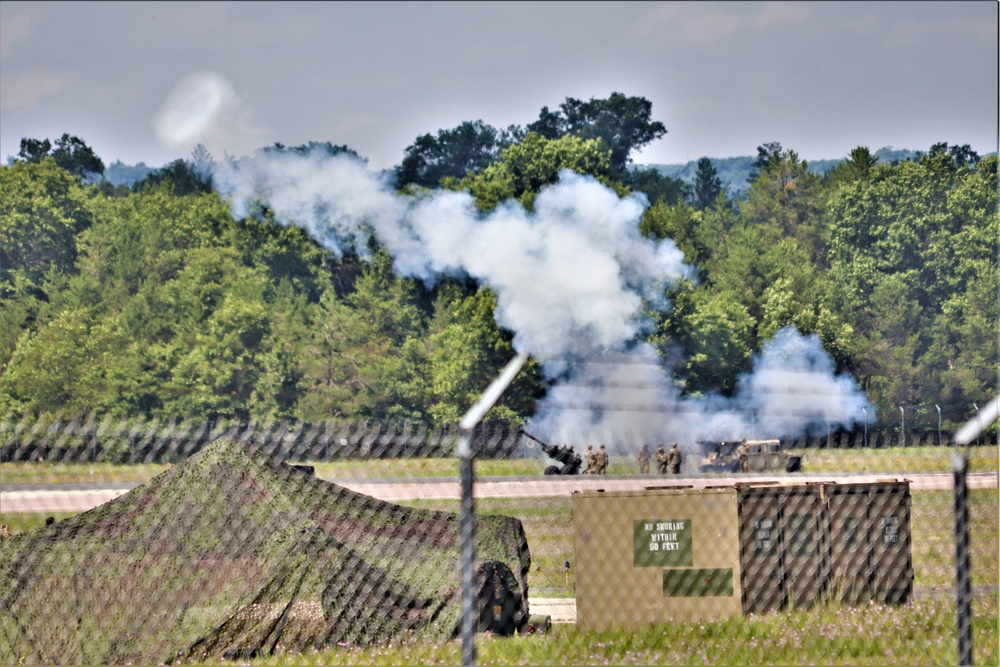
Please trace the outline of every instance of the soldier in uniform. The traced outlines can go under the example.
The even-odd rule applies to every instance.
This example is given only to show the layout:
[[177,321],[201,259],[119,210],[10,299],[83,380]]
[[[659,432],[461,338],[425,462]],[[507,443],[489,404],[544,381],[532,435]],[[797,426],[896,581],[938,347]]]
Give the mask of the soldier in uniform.
[[658,448],[655,454],[655,459],[657,463],[659,474],[667,474],[668,459],[667,454],[662,445],[658,447]]
[[667,456],[667,460],[671,474],[676,475],[680,475],[682,460],[682,455],[678,447],[676,442],[671,443],[671,448]]
[[739,461],[740,472],[748,472],[748,460],[749,448],[746,442],[746,439],[742,439],[740,444],[736,451]]
[[609,461],[609,458],[604,444],[601,444],[595,457],[595,461],[598,474],[606,475]]
[[650,454],[646,445],[643,445],[638,455],[639,474],[649,474],[649,468]]
[[591,445],[588,445],[585,454],[585,468],[582,474],[595,474],[596,464],[595,456]]

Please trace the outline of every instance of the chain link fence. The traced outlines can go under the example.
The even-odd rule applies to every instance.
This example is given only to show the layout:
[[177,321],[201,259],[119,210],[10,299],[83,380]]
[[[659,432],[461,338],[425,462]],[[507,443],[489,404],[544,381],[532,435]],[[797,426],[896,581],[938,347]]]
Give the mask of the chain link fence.
[[581,431],[570,439],[548,442],[530,430],[486,423],[468,429],[370,421],[351,423],[147,421],[96,416],[6,415],[0,429],[0,664],[217,664],[222,660],[268,664],[457,664],[802,664],[996,664],[1000,525],[997,438],[991,431],[956,454],[951,434],[908,426],[904,448],[893,424],[792,439],[683,441],[672,456],[670,442],[631,432]]

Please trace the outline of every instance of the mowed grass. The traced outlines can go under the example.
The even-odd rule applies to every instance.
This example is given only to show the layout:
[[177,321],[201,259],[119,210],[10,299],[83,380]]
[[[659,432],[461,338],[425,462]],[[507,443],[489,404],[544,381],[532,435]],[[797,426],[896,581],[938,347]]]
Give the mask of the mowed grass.
[[[952,455],[963,450],[946,447],[897,447],[873,449],[805,449],[794,452],[803,456],[803,468],[805,472],[843,473],[886,472],[950,472],[952,468]],[[997,471],[1000,466],[1000,448],[995,444],[968,448],[969,472]]]
[[[695,620],[605,632],[584,631],[572,625],[555,625],[547,634],[508,638],[476,635],[477,664],[486,665],[740,665],[744,664],[927,665],[955,664],[957,660],[955,606],[950,594],[954,584],[954,523],[951,491],[913,491],[911,537],[916,589],[937,589],[938,596],[916,599],[902,607],[832,605],[709,622]],[[575,567],[571,497],[477,499],[476,508],[480,514],[505,514],[521,518],[533,557],[529,581],[531,597],[572,597]],[[1000,664],[998,624],[1000,613],[995,587],[1000,573],[1000,491],[992,489],[970,491],[970,544],[973,585],[994,587],[973,604],[975,664]],[[394,645],[365,648],[336,647],[306,654],[268,656],[247,662],[254,665],[453,665],[462,662],[458,641],[436,642],[414,637]],[[44,514],[6,514],[1,519],[16,533],[42,526]],[[456,500],[403,502],[411,506],[457,511]],[[567,560],[572,564],[568,581],[563,565]],[[70,515],[56,514],[56,521]]]
[[[819,473],[853,473],[946,472],[951,470],[952,449],[945,447],[897,447],[874,449],[816,449],[792,450],[804,457],[803,471]],[[168,468],[170,464],[119,465],[108,463],[0,462],[0,484],[52,484],[90,482],[144,482]],[[331,479],[406,477],[446,477],[459,475],[459,461],[454,458],[400,458],[396,459],[355,459],[326,462],[308,462],[314,465],[318,476]],[[531,458],[494,460],[476,459],[475,468],[477,476],[516,476],[539,475],[551,461],[540,456]],[[1000,469],[1000,449],[995,444],[969,448],[969,471],[995,471]],[[610,459],[608,475],[638,474],[638,465],[633,457],[615,456]],[[697,462],[687,461],[684,470],[694,470]]]
[[[872,605],[853,607],[833,605],[807,610],[775,613],[710,622],[689,621],[602,632],[580,630],[574,625],[555,625],[548,633],[503,638],[477,634],[475,643],[477,665],[755,665],[937,665],[958,664],[954,607],[927,599],[899,607]],[[276,666],[365,665],[461,665],[461,646],[459,640],[435,643],[414,638],[392,645],[368,648],[342,647],[299,654],[277,655],[256,659],[247,664]],[[973,629],[974,665],[997,665],[997,599],[973,603]]]

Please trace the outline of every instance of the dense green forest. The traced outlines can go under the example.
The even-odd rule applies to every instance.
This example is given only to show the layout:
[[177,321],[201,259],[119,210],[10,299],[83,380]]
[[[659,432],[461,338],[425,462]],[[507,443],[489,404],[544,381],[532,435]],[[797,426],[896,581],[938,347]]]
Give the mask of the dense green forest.
[[[238,220],[212,186],[211,158],[202,151],[154,172],[130,188],[98,178],[105,166],[80,138],[65,136],[57,142],[24,140],[19,158],[0,171],[0,414],[53,412],[188,418],[407,419],[446,423],[457,421],[513,354],[512,334],[495,323],[496,294],[471,279],[441,278],[434,283],[398,276],[389,253],[377,244],[331,251],[296,225],[282,226],[265,206]],[[701,160],[691,183],[632,165],[630,153],[666,133],[645,100],[615,94],[604,100],[567,100],[555,111],[544,108],[535,124],[498,130],[478,121],[416,138],[390,176],[399,196],[419,198],[432,188],[469,191],[482,212],[513,199],[528,208],[563,168],[593,176],[620,195],[643,191],[649,202],[639,225],[647,238],[672,238],[698,275],[667,290],[671,309],[647,309],[654,324],[641,335],[658,347],[684,394],[731,394],[762,343],[788,324],[818,336],[840,371],[853,375],[881,416],[891,420],[903,406],[918,411],[941,406],[946,424],[960,423],[996,393],[998,374],[998,182],[996,154],[980,157],[966,147],[938,144],[908,160],[886,163],[861,146],[822,176],[780,143],[761,145],[744,193],[729,192],[708,159]],[[490,416],[516,423],[530,416],[548,387],[537,362],[531,362]],[[301,147],[269,146],[270,152],[356,154],[345,146],[315,143]]]
[[[722,184],[731,194],[740,195],[747,189],[755,160],[755,156],[737,156],[721,158],[708,158]],[[693,186],[698,170],[698,160],[692,160],[685,163],[669,164],[650,164],[645,167],[655,169],[666,176],[678,179]],[[919,160],[919,152],[905,149],[896,150],[889,147],[883,147],[874,152],[874,156],[879,162],[890,164],[905,161]],[[832,169],[845,160],[843,159],[809,160],[807,170],[823,177]]]

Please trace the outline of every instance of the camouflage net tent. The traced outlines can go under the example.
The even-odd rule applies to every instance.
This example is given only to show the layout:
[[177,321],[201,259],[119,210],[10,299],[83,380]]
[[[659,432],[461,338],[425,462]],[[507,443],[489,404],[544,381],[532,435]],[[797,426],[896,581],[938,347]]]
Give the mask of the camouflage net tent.
[[[386,642],[411,634],[446,639],[458,633],[461,594],[458,587],[459,523],[454,513],[409,508],[380,501],[322,480],[236,441],[222,440],[114,501],[57,523],[2,541],[0,548],[0,664],[80,664],[167,663],[296,651],[333,644],[364,645]],[[478,517],[476,526],[477,580],[480,629],[510,631],[526,622],[530,557],[523,527],[515,517]]]

